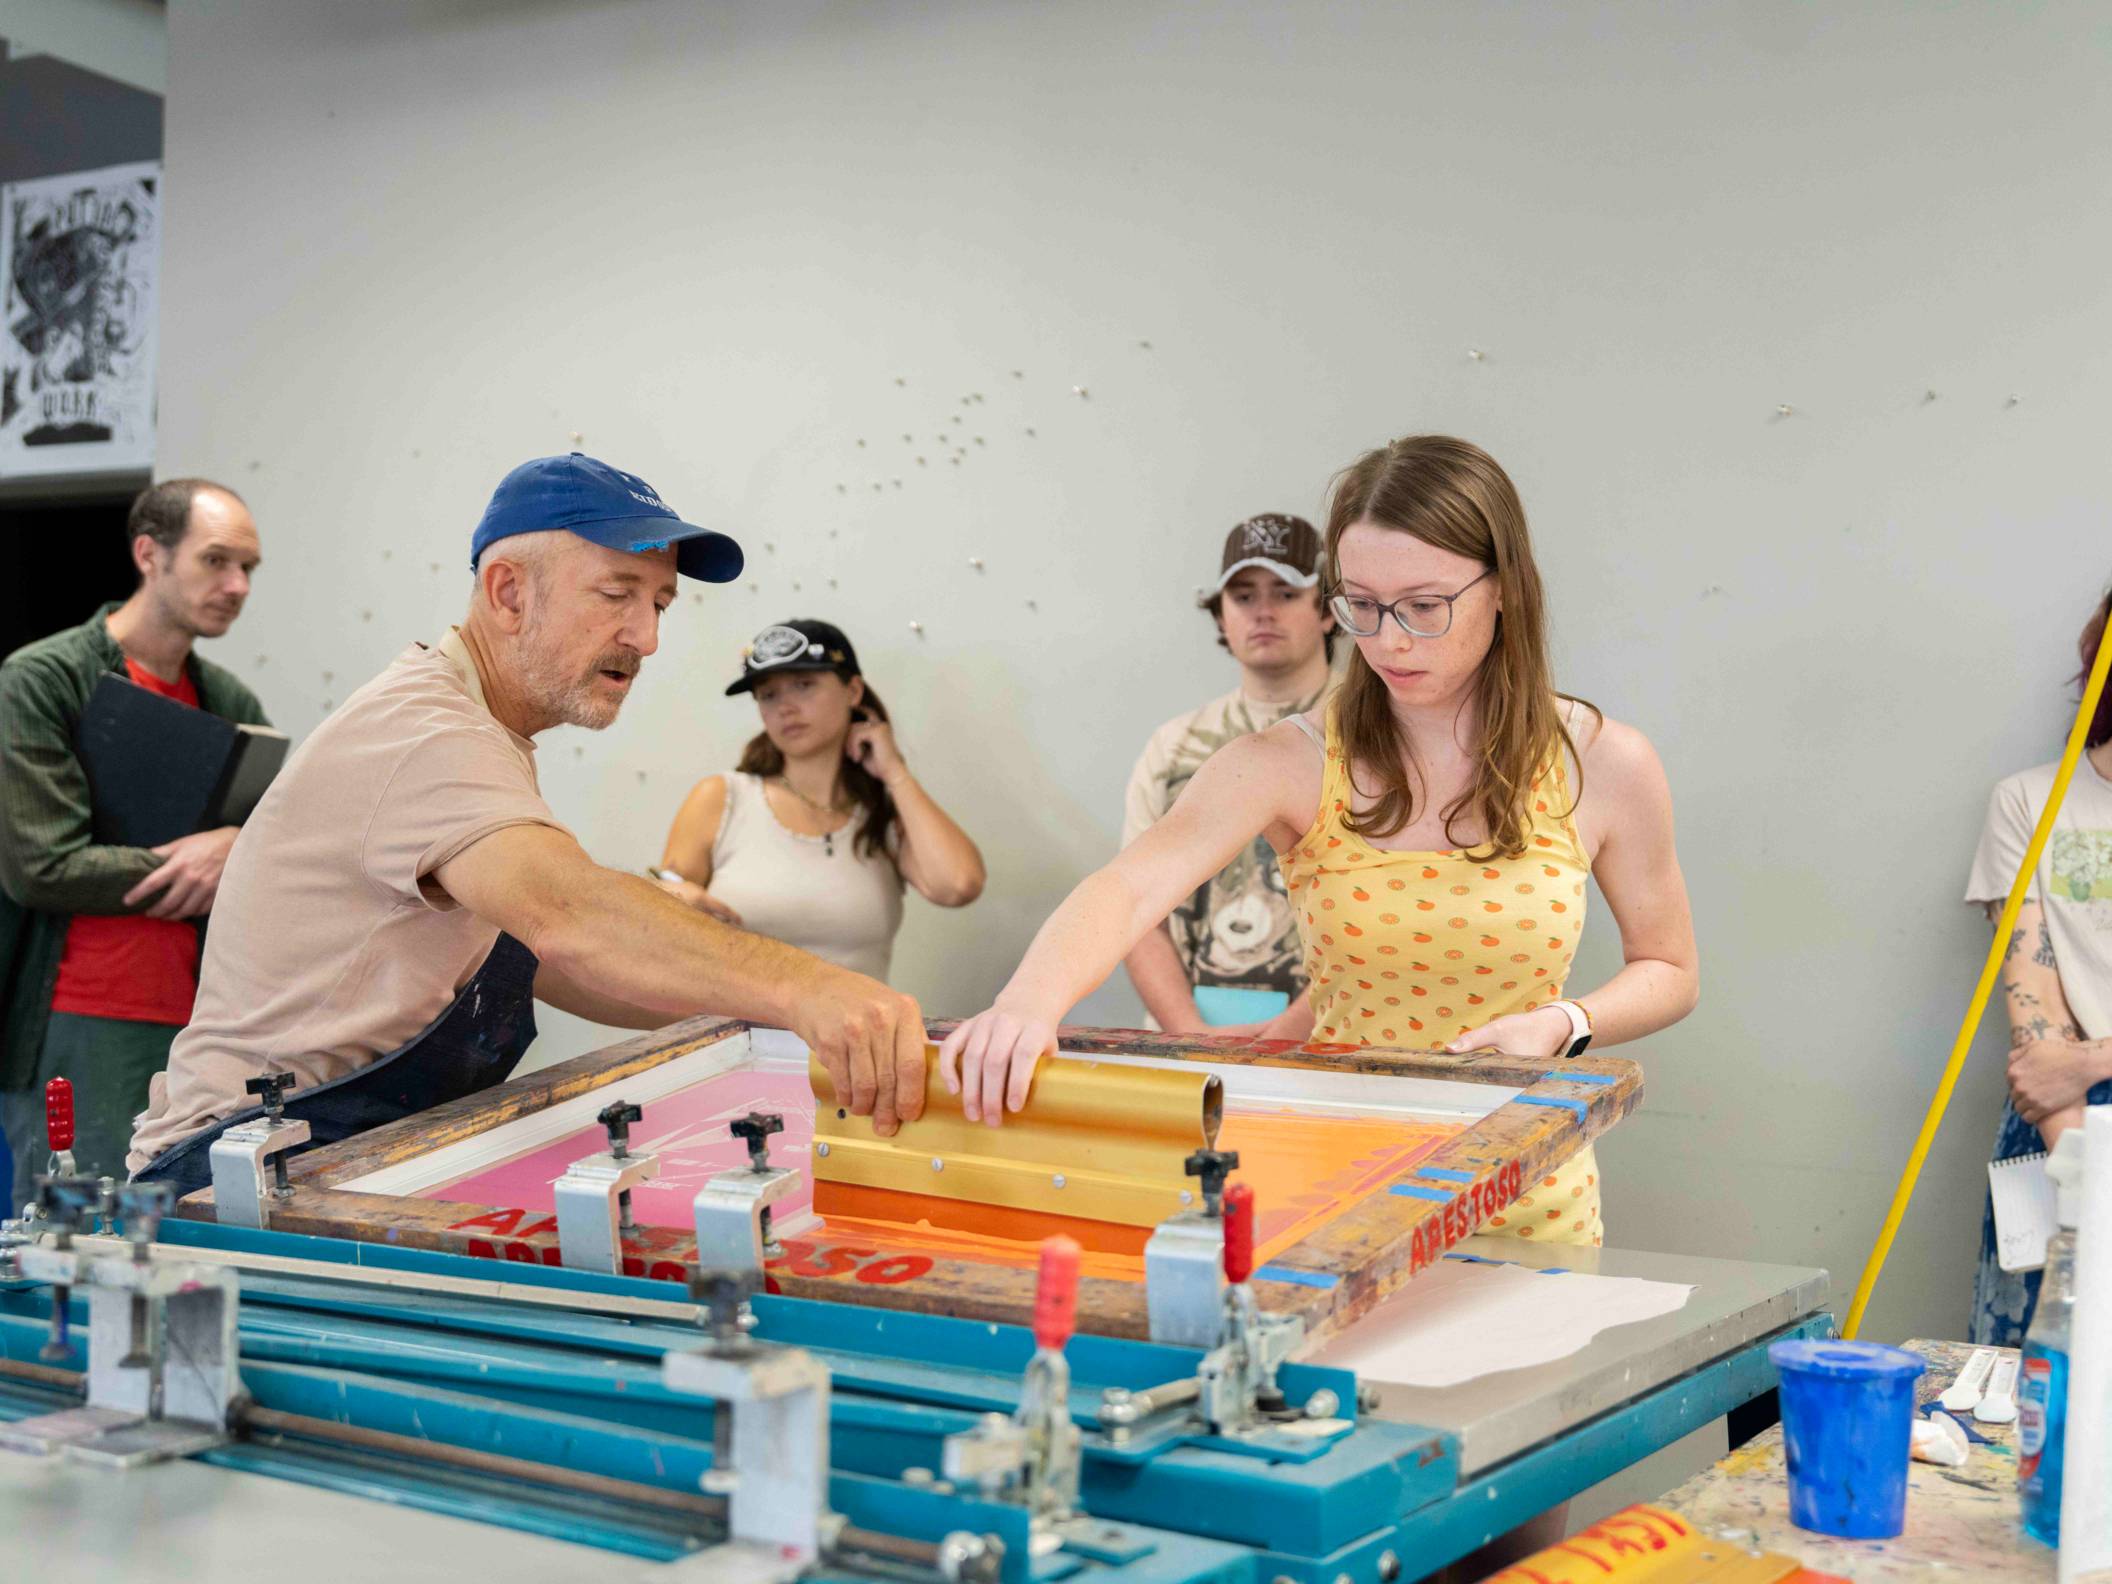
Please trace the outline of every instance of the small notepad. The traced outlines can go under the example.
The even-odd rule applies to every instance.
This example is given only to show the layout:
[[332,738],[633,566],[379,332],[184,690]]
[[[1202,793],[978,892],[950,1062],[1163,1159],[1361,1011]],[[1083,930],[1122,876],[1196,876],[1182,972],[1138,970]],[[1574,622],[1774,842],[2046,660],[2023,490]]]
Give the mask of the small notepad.
[[2012,1273],[2036,1270],[2044,1266],[2047,1243],[2057,1228],[2055,1189],[2045,1170],[2046,1152],[2037,1152],[1990,1164],[1988,1169],[1997,1240],[1997,1257],[2001,1270]]

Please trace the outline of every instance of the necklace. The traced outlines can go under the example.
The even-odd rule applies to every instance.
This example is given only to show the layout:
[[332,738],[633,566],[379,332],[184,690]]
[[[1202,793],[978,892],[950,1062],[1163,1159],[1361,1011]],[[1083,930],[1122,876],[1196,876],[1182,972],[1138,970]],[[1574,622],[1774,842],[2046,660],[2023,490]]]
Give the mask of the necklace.
[[[824,805],[816,802],[801,792],[783,774],[772,778],[788,792],[817,816],[826,818],[844,815],[850,811],[848,806]],[[834,830],[821,833],[825,856],[832,858]]]

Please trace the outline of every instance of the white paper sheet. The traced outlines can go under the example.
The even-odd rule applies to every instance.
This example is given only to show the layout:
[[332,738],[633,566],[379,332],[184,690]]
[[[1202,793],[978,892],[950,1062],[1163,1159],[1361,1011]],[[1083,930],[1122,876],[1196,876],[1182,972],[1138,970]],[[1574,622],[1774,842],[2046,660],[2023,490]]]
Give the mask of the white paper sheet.
[[2093,1584],[2112,1577],[2112,1106],[2091,1106],[2085,1111],[2085,1172],[2077,1231],[2076,1304],[2071,1330],[2064,1475],[2058,1572],[2061,1584]]
[[2044,1151],[1990,1164],[1988,1170],[1997,1237],[1998,1264],[2003,1271],[2012,1273],[2043,1269],[2047,1245],[2056,1227],[2056,1195],[2047,1171]]
[[1518,1265],[1447,1258],[1320,1349],[1313,1362],[1350,1369],[1370,1382],[1420,1388],[1450,1387],[1489,1374],[1550,1363],[1582,1350],[1596,1334],[1610,1327],[1672,1313],[1684,1306],[1693,1290],[1690,1285],[1572,1272],[1545,1272]]

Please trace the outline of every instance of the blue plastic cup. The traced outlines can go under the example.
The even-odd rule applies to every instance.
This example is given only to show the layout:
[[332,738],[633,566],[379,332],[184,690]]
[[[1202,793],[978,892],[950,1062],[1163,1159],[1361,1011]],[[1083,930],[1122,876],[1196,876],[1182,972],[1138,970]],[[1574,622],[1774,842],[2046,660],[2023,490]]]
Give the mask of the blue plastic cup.
[[1905,1350],[1866,1343],[1798,1339],[1773,1343],[1768,1352],[1780,1376],[1780,1401],[1787,1451],[1790,1515],[1796,1526],[1818,1533],[1857,1539],[1890,1539],[1903,1531],[1916,1381],[1927,1369],[1923,1357]]

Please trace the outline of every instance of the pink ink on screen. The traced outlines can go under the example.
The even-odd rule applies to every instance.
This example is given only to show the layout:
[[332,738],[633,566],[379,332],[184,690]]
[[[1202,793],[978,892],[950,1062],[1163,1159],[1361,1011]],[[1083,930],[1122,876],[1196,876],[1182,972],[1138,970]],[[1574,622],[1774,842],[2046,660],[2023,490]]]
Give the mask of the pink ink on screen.
[[[774,1209],[777,1225],[790,1228],[811,1211],[810,1160],[815,1105],[806,1073],[746,1070],[727,1073],[641,1105],[643,1119],[631,1129],[631,1152],[659,1154],[659,1176],[633,1191],[633,1214],[641,1225],[686,1228],[692,1224],[692,1199],[709,1177],[748,1165],[747,1145],[730,1134],[728,1124],[752,1110],[782,1115],[785,1130],[769,1139],[771,1164],[796,1168],[802,1173],[799,1189]],[[423,1191],[419,1197],[555,1213],[552,1185],[574,1160],[607,1150],[605,1130],[594,1124],[532,1151]],[[624,1097],[620,1082],[604,1089],[608,1104]]]

